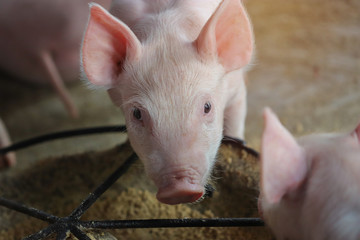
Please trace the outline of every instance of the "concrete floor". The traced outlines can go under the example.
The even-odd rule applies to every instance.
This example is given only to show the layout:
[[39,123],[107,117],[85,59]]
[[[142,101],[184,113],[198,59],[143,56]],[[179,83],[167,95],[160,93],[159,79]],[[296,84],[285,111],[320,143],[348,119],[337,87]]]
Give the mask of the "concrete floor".
[[360,47],[360,2],[355,0],[345,1],[305,0],[287,1],[275,0],[268,4],[256,0],[248,1],[248,9],[254,25],[257,47],[257,60],[252,71],[250,72],[248,89],[249,97],[249,110],[246,135],[250,145],[258,148],[262,125],[261,112],[264,105],[272,107],[279,115],[284,124],[297,136],[313,132],[334,131],[350,131],[360,120]]
[[[360,120],[360,2],[356,0],[339,1],[311,0],[274,0],[270,3],[258,0],[248,0],[246,4],[254,27],[257,52],[253,67],[248,76],[248,114],[246,128],[246,139],[249,146],[259,149],[262,126],[262,110],[264,106],[271,106],[286,126],[297,136],[308,133],[326,131],[350,131]],[[0,93],[0,115],[6,124],[14,142],[44,133],[90,126],[120,124],[124,123],[122,114],[110,101],[105,91],[88,89],[80,81],[68,87],[80,111],[79,119],[70,119],[59,100],[50,89],[44,87],[30,86],[2,75]],[[19,151],[17,168],[21,168],[35,160],[51,155],[71,154],[89,150],[106,149],[124,140],[124,136],[119,134],[107,134],[56,141]]]

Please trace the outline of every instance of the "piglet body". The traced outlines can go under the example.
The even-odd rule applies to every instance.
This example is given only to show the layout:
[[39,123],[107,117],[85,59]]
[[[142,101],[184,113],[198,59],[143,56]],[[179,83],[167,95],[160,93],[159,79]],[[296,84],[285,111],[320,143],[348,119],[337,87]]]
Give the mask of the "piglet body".
[[[70,115],[75,118],[78,114],[77,110],[63,82],[78,80],[80,66],[79,55],[82,36],[85,28],[88,15],[88,4],[90,0],[5,0],[0,1],[0,69],[9,73],[15,76],[19,79],[33,83],[42,84],[51,84],[63,102]],[[8,145],[10,141],[8,134],[4,125],[0,123],[0,148]],[[0,167],[15,164],[15,158],[14,154],[8,154],[5,156],[0,157]],[[98,2],[108,9],[110,4],[110,0],[99,0]]]
[[232,137],[243,138],[244,124],[246,112],[246,91],[243,77],[244,69],[250,61],[253,47],[252,31],[249,20],[241,2],[237,0],[214,1],[166,0],[159,1],[127,0],[119,0],[113,2],[109,13],[97,5],[91,5],[90,16],[82,47],[82,64],[84,75],[93,85],[106,87],[113,102],[122,108],[125,116],[129,139],[135,151],[143,162],[148,175],[158,187],[157,197],[162,203],[173,204],[192,202],[200,198],[204,192],[204,186],[210,173],[223,133]]
[[[49,1],[45,0],[2,0],[0,4],[0,68],[23,80],[40,84],[52,84],[63,101],[69,112],[73,116],[77,116],[77,111],[63,83],[65,81],[73,81],[78,79],[79,71],[79,49],[88,14],[88,4],[91,0],[53,0]],[[99,2],[107,8],[110,4],[110,0],[100,0]]]
[[265,112],[265,129],[263,134],[261,159],[262,169],[260,207],[267,225],[272,229],[278,239],[301,240],[319,240],[323,239],[338,240],[342,239],[353,240],[360,240],[360,174],[360,124],[350,134],[319,134],[302,137],[296,141],[282,125],[273,113],[268,108]]

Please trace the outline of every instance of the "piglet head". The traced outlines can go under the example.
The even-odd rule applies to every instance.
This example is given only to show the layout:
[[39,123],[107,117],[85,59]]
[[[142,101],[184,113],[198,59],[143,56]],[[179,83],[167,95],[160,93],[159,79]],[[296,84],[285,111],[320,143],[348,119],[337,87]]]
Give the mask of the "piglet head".
[[[225,108],[223,76],[228,72],[243,67],[249,62],[252,48],[252,39],[249,21],[239,1],[227,0],[221,4],[203,28],[196,40],[186,40],[178,34],[179,29],[171,25],[162,24],[164,29],[147,34],[153,35],[146,40],[140,41],[130,28],[96,4],[91,6],[91,14],[82,46],[82,66],[87,79],[94,85],[107,87],[109,95],[115,104],[122,108],[125,116],[129,139],[133,148],[144,164],[146,172],[158,188],[157,199],[163,203],[170,204],[193,202],[199,199],[204,193],[204,187],[211,171],[222,136],[223,114]],[[236,23],[246,24],[244,30]]]

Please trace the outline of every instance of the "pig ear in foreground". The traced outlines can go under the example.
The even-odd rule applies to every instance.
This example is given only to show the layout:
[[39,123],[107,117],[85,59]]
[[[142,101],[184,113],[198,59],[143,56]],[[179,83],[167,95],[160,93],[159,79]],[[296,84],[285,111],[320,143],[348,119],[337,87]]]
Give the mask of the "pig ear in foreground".
[[141,44],[130,28],[114,17],[99,5],[95,4],[90,4],[90,15],[83,41],[82,48],[82,68],[88,79],[93,84],[99,86],[104,86],[109,88],[113,86],[117,77],[122,70],[123,64],[125,60],[133,60],[138,59],[141,51]]
[[194,44],[198,51],[198,52],[203,59],[212,59],[217,57],[218,60],[223,66],[227,72],[242,68],[250,62],[253,50],[253,43],[252,28],[248,17],[240,0],[224,0],[218,7],[203,28],[200,33]]
[[272,204],[277,203],[287,194],[296,191],[301,185],[306,176],[307,171],[306,156],[303,148],[299,146],[295,139],[281,123],[273,112],[268,107],[264,111],[265,126],[262,138],[261,155],[261,167],[262,177],[261,181],[262,187],[262,193],[265,199]]

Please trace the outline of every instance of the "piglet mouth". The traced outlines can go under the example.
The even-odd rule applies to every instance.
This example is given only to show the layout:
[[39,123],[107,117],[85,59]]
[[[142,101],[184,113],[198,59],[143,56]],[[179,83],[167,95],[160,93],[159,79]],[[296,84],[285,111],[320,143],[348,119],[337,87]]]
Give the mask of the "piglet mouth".
[[186,203],[191,203],[196,201],[200,199],[204,194],[204,186],[198,180],[197,176],[186,174],[188,172],[182,172],[175,175],[168,175],[163,177],[161,183],[157,184],[159,188],[156,196],[158,200],[162,203],[173,205],[177,204]]

